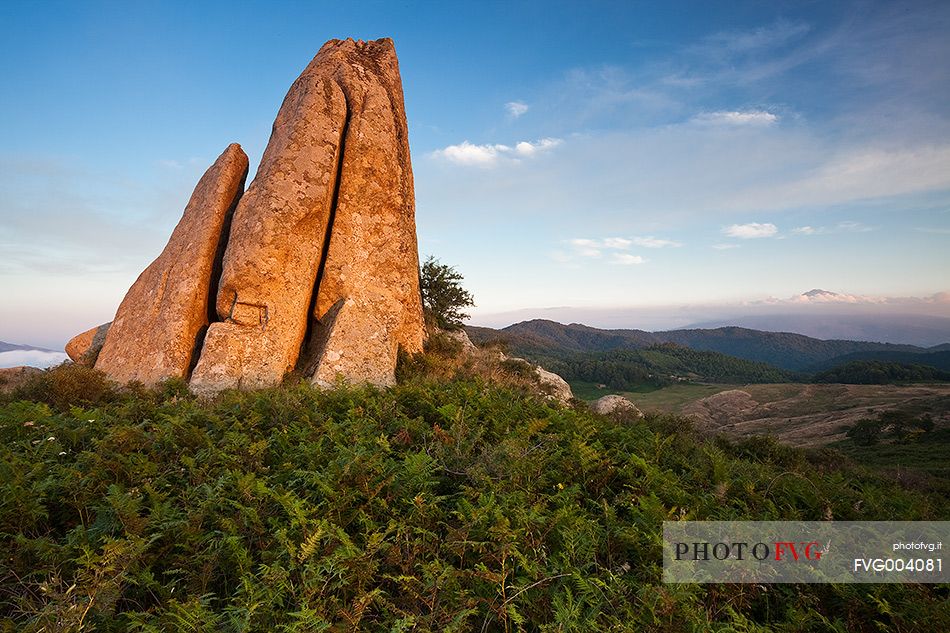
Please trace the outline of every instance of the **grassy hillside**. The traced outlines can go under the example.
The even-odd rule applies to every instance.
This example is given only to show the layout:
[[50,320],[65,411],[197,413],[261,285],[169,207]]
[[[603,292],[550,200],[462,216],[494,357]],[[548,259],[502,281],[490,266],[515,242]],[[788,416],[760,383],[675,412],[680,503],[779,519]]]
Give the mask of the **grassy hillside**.
[[670,519],[948,519],[947,498],[906,488],[829,451],[806,453],[760,439],[738,442],[702,439],[683,419],[655,415],[643,420],[603,417],[555,406],[518,382],[445,351],[403,363],[399,386],[385,390],[346,388],[320,392],[298,382],[253,393],[227,393],[210,402],[197,401],[175,382],[155,391],[117,390],[92,371],[64,367],[45,373],[0,408],[0,631],[699,631],[918,630],[922,621],[941,631],[950,629],[947,587],[900,585],[665,585],[661,583],[661,522]]

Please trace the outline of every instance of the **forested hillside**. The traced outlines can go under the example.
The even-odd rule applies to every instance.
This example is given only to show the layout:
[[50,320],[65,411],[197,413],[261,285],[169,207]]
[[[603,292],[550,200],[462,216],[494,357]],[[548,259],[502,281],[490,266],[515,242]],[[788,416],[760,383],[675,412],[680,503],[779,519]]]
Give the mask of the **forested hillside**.
[[917,382],[941,382],[950,381],[950,373],[927,365],[886,362],[870,360],[858,360],[841,364],[830,369],[820,372],[813,377],[813,382],[824,383],[869,384],[891,384]]
[[786,382],[798,378],[795,374],[764,364],[732,357],[715,352],[699,351],[668,343],[635,350],[620,350],[590,353],[528,353],[530,358],[569,381],[581,381],[604,384],[613,389],[622,390],[632,390],[641,385],[663,386],[685,380],[740,384],[747,383]]
[[622,349],[639,349],[653,345],[670,342],[701,351],[712,351],[748,360],[767,363],[779,368],[792,371],[809,370],[820,363],[837,364],[834,360],[847,354],[889,353],[926,354],[932,350],[908,345],[839,340],[822,340],[792,333],[768,332],[736,327],[648,332],[640,330],[603,330],[578,324],[565,325],[545,320],[533,320],[520,323],[498,330],[468,326],[467,330],[474,342],[503,341],[514,351],[522,354],[564,352],[601,352]]

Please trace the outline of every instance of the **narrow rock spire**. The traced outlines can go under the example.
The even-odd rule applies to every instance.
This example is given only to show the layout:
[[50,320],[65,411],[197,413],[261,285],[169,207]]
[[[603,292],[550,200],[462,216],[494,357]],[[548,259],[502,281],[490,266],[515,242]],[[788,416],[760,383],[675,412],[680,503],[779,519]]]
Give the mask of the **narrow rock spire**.
[[227,232],[230,217],[242,193],[248,169],[248,158],[238,144],[231,144],[200,179],[177,226],[159,257],[146,268],[131,287],[120,305],[95,362],[96,367],[118,382],[139,381],[149,386],[169,377],[186,378],[192,364],[196,346],[209,322],[209,290],[217,273],[216,267]]

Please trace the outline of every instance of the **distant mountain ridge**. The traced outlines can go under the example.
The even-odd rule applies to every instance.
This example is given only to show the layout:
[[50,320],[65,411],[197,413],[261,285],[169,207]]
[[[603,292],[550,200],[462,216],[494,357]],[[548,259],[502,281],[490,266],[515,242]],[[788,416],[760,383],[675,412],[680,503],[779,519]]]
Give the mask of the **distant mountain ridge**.
[[0,341],[0,369],[22,366],[30,366],[40,368],[44,368],[59,364],[67,359],[66,353],[34,346],[9,343]]
[[28,345],[16,344],[0,341],[0,353],[11,351],[31,351],[54,352],[56,351],[51,349],[33,346]]
[[567,325],[547,320],[538,319],[519,323],[500,329],[470,326],[465,328],[475,343],[502,340],[515,352],[539,354],[549,350],[577,352],[598,352],[640,348],[663,343],[674,343],[700,351],[713,351],[748,360],[764,362],[783,369],[795,371],[807,370],[845,355],[862,354],[864,358],[872,358],[875,352],[899,352],[914,356],[914,362],[925,364],[929,354],[946,349],[946,345],[927,348],[911,345],[834,339],[824,340],[787,332],[770,332],[738,327],[724,327],[709,329],[687,329],[655,332],[633,329],[603,330],[576,323]]
[[703,320],[684,325],[682,329],[710,329],[733,326],[762,331],[795,333],[823,340],[873,341],[915,345],[926,348],[950,341],[950,318],[930,315],[896,314],[879,312],[871,313],[804,313],[800,310],[796,312],[772,312],[765,314],[749,314],[725,318]]

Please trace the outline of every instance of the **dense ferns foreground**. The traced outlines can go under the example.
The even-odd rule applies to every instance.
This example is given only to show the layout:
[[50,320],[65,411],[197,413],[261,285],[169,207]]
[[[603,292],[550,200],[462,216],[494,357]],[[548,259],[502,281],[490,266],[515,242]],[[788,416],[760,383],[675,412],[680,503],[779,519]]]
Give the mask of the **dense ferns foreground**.
[[736,443],[698,438],[683,420],[671,418],[623,419],[560,408],[520,390],[461,371],[434,379],[433,362],[417,360],[404,369],[401,385],[388,390],[341,388],[320,392],[298,382],[256,393],[228,393],[211,402],[196,401],[177,383],[156,392],[113,389],[91,370],[55,369],[0,406],[0,630],[11,631],[738,631],[877,631],[950,630],[948,587],[900,585],[663,585],[661,579],[661,521],[671,519],[947,519],[947,498],[901,487],[827,452],[807,454],[764,440]]

